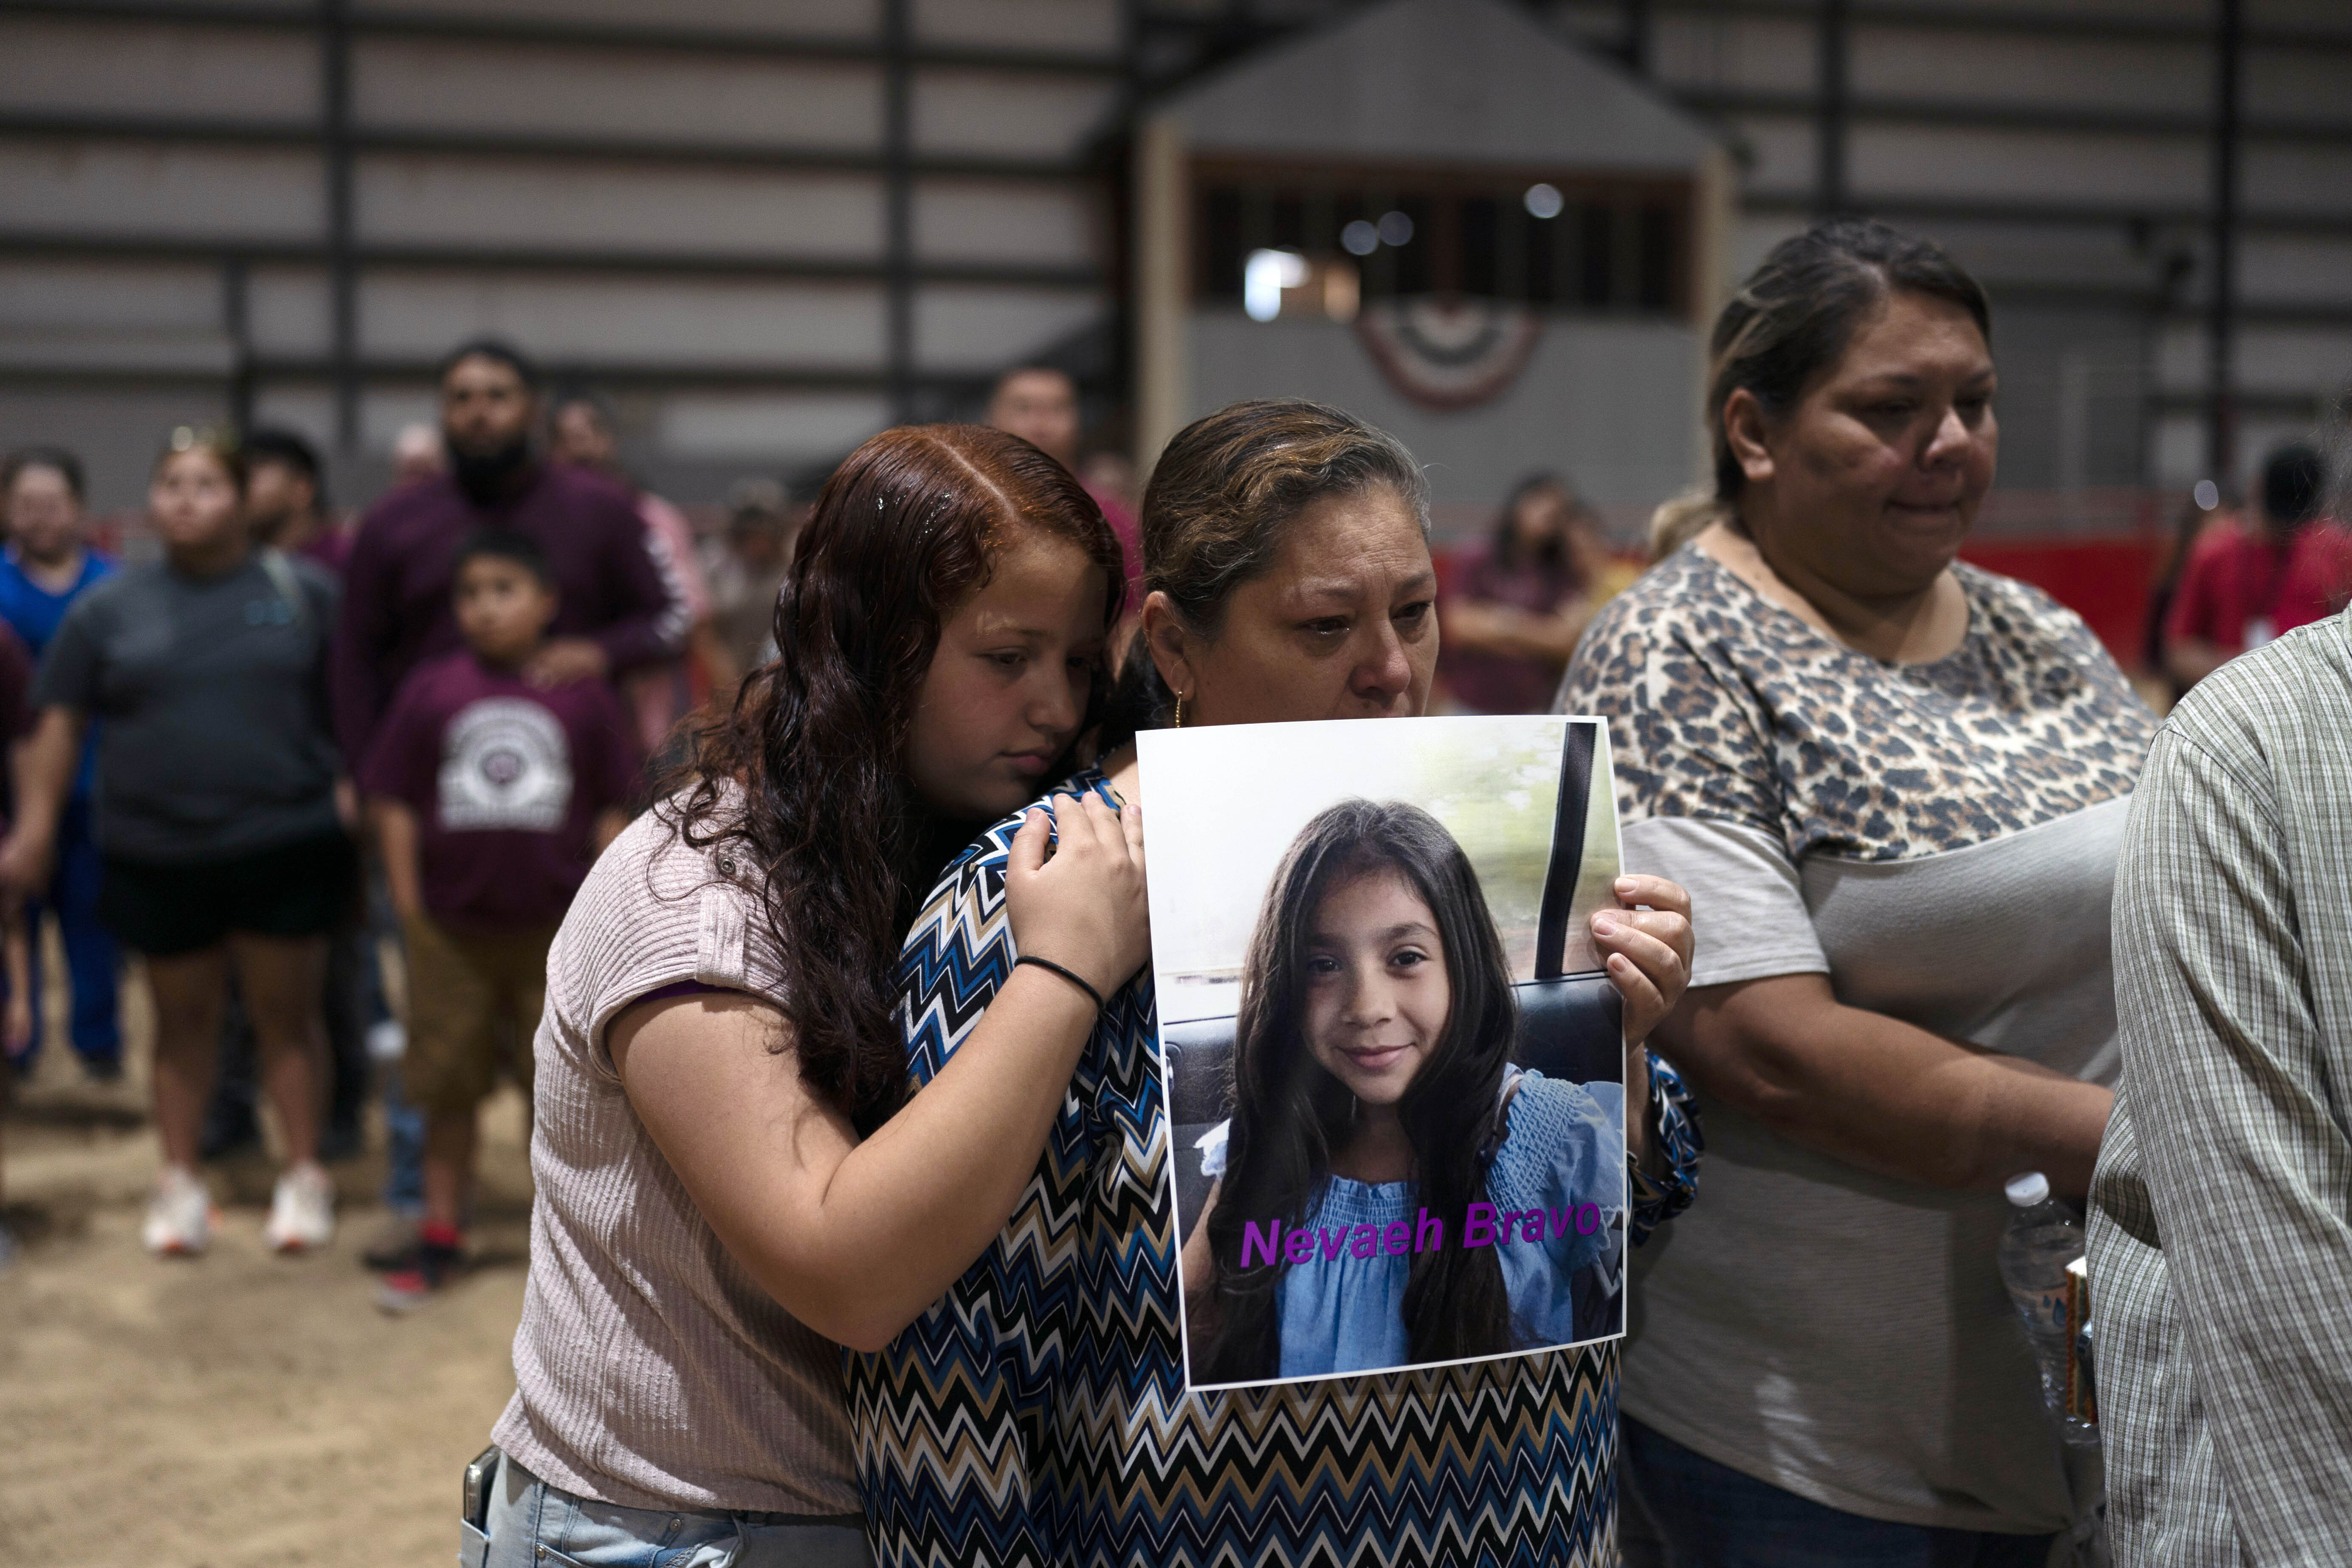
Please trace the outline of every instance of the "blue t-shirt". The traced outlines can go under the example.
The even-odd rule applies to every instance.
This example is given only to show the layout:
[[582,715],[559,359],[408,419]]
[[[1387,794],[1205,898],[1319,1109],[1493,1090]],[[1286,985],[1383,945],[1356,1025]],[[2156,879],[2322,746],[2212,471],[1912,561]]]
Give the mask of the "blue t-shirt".
[[[1616,1258],[1625,1192],[1622,1087],[1604,1080],[1579,1086],[1529,1071],[1519,1075],[1506,1136],[1487,1175],[1490,1207],[1475,1235],[1453,1234],[1462,1216],[1445,1215],[1443,1246],[1496,1245],[1517,1337],[1523,1348],[1569,1344],[1612,1331],[1613,1324],[1578,1323],[1578,1300],[1606,1297],[1580,1275]],[[1321,1376],[1412,1365],[1402,1310],[1412,1256],[1381,1245],[1381,1237],[1412,1234],[1420,1218],[1412,1183],[1370,1184],[1333,1176],[1300,1228],[1318,1234],[1318,1246],[1306,1262],[1290,1265],[1278,1286],[1281,1377]],[[1222,1125],[1202,1140],[1208,1173],[1222,1173]]]
[[[95,550],[84,550],[81,568],[73,583],[62,592],[52,592],[37,583],[24,571],[17,550],[13,546],[0,552],[0,616],[16,632],[37,663],[72,603],[89,587],[116,572],[117,563]],[[98,737],[94,731],[86,741],[80,767],[72,789],[74,798],[87,798],[94,784]]]

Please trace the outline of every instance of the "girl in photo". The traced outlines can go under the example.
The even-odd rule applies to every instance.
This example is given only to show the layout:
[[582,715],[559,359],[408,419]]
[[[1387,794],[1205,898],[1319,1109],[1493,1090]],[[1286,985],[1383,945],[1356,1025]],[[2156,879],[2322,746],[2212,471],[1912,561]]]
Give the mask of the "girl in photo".
[[[1624,1104],[1621,1083],[1562,1083],[1509,1065],[1517,1010],[1501,944],[1473,867],[1446,828],[1417,806],[1355,799],[1323,810],[1295,840],[1269,888],[1247,954],[1233,1062],[1234,1116],[1204,1140],[1204,1168],[1216,1180],[1183,1253],[1191,1360],[1197,1383],[1226,1384],[1389,1369],[1575,1342],[1613,1329],[1614,1298],[1605,1279],[1624,1204]],[[1275,1220],[1284,1239],[1304,1230],[1318,1242],[1303,1260],[1268,1247]]]

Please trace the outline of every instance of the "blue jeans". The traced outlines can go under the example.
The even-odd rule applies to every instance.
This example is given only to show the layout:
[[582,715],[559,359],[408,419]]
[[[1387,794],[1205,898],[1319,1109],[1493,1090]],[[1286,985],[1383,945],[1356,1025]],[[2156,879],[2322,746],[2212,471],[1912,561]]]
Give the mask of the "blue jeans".
[[1627,1417],[1620,1423],[1621,1541],[1627,1568],[2043,1568],[2054,1539],[1904,1524],[1868,1519],[1812,1501],[1714,1461]]
[[[56,913],[72,993],[69,1037],[75,1055],[97,1066],[120,1062],[118,946],[112,933],[100,922],[98,912],[103,858],[93,838],[91,802],[86,794],[69,799],[59,819],[56,842],[56,868],[45,898],[27,900],[27,929],[37,941],[43,910]],[[43,965],[36,944],[27,994],[36,1022],[37,1044],[42,1011]]]
[[501,1457],[493,1486],[487,1536],[461,1521],[460,1568],[872,1568],[861,1516],[805,1516],[748,1512],[728,1513],[635,1510],[573,1496],[540,1480],[512,1458]]

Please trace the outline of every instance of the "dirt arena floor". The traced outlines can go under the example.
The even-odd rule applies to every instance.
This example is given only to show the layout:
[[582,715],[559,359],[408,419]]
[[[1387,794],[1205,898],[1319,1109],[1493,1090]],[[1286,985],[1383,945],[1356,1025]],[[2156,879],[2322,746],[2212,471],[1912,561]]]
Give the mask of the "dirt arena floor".
[[5,1123],[5,1219],[25,1251],[0,1278],[0,1563],[68,1568],[400,1568],[454,1562],[461,1474],[513,1390],[509,1351],[522,1297],[530,1195],[520,1100],[507,1089],[488,1113],[476,1269],[425,1310],[395,1321],[378,1312],[357,1253],[384,1216],[374,1202],[383,1176],[381,1128],[371,1128],[371,1153],[336,1167],[341,1225],[326,1253],[292,1260],[266,1253],[259,1239],[274,1172],[258,1155],[209,1172],[225,1223],[203,1258],[161,1262],[141,1250],[138,1224],[159,1155],[147,1119],[144,1008],[132,1007],[130,1068],[120,1085],[89,1083],[55,1030]]

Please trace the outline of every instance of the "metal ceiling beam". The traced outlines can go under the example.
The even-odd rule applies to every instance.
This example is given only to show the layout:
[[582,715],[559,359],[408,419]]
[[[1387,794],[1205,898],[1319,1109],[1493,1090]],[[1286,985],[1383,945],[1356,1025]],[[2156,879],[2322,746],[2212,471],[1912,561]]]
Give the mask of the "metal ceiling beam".
[[916,342],[913,216],[911,0],[881,0],[885,57],[883,120],[885,201],[884,271],[886,300],[886,351],[891,421],[898,426],[914,422]]
[[[887,369],[731,365],[633,362],[543,356],[537,363],[551,382],[582,381],[614,389],[687,387],[720,390],[826,392],[887,395],[894,378]],[[171,384],[220,386],[224,371],[180,363],[151,367],[12,363],[0,358],[0,384],[66,384],[100,385]],[[254,381],[332,384],[336,363],[325,356],[256,356],[242,368]],[[366,384],[434,384],[441,367],[437,358],[374,355],[357,362]],[[919,390],[960,394],[986,390],[996,380],[996,371],[917,370],[910,378]]]
[[2211,189],[2208,315],[2206,340],[2208,364],[2206,453],[2208,475],[2226,495],[2234,489],[2238,405],[2234,387],[2237,274],[2242,198],[2239,179],[2242,153],[2242,58],[2243,36],[2242,0],[2217,0],[2216,77],[2210,128]]
[[[2210,208],[2200,203],[2095,203],[2072,200],[2004,201],[1969,198],[1900,195],[1865,191],[1851,194],[1848,204],[1858,212],[1919,222],[1975,222],[2098,227],[2141,225],[2204,228],[2210,221]],[[2241,233],[2352,237],[2352,212],[2299,212],[2284,209],[2247,210],[2240,217]],[[1740,197],[1744,212],[1809,216],[1816,205],[1815,194],[1805,190],[1749,190]]]
[[[602,274],[790,281],[882,283],[887,265],[881,258],[864,259],[487,246],[413,245],[362,241],[352,247],[352,258],[361,268]],[[0,228],[0,257],[217,262],[232,257],[252,263],[320,264],[331,258],[324,240],[117,237]],[[1100,268],[1090,264],[1064,266],[917,260],[910,266],[915,281],[925,284],[1002,287],[1076,291],[1097,289],[1105,281]]]
[[[2330,401],[2330,394],[2277,389],[2252,389],[2240,387],[2232,392],[2232,401],[2237,414],[2311,419],[2319,415]],[[2210,392],[2203,389],[2152,389],[2147,395],[2151,404],[2163,414],[2195,414],[2202,419],[2210,416]]]
[[321,113],[319,130],[323,177],[337,449],[347,456],[359,447],[362,382],[359,372],[358,265],[356,258],[355,163],[351,84],[350,0],[318,0]]
[[[348,132],[349,145],[358,153],[646,163],[828,173],[887,174],[891,164],[886,151],[698,142],[678,140],[354,125]],[[152,116],[0,110],[0,137],[151,142],[312,149],[321,143],[317,121],[247,120],[224,117]],[[1079,161],[909,153],[908,167],[917,177],[1065,183],[1091,172]]]
[[[2212,23],[2190,18],[2133,17],[2047,6],[2035,11],[1964,7],[1911,0],[1852,0],[1852,21],[1858,26],[1888,26],[1959,34],[2078,37],[2104,41],[2210,44],[2215,37]],[[1780,20],[1812,25],[1820,15],[1821,0],[1654,0],[1661,19],[1678,15],[1717,16],[1738,20]],[[2248,26],[2244,41],[2248,47],[2352,52],[2352,28]]]
[[[2205,139],[2210,134],[2211,117],[2198,111],[2138,110],[1933,101],[1862,95],[1847,100],[1851,120],[1943,127]],[[1663,83],[1682,104],[1717,114],[1808,119],[1818,112],[1818,100],[1810,93],[1686,87]],[[2256,116],[2246,119],[2242,132],[2248,141],[2352,145],[2352,119],[2331,121],[2304,117]]]
[[[349,22],[354,36],[517,44],[879,64],[887,47],[875,38],[740,29],[720,29],[388,12],[362,6],[353,8]],[[235,3],[176,3],[173,0],[0,0],[0,15],[76,20],[307,31],[318,26],[311,8]],[[918,44],[911,53],[917,68],[963,68],[1115,79],[1122,67],[1116,54]]]
[[1851,0],[1821,0],[1815,39],[1816,70],[1813,118],[1816,155],[1815,198],[1817,214],[1824,218],[1843,215],[1849,207],[1849,132],[1852,117],[1852,95],[1850,82]]

